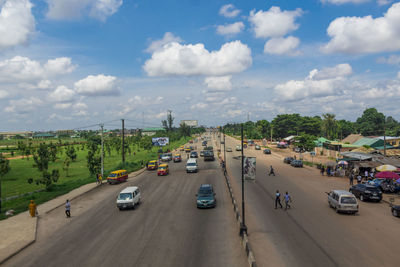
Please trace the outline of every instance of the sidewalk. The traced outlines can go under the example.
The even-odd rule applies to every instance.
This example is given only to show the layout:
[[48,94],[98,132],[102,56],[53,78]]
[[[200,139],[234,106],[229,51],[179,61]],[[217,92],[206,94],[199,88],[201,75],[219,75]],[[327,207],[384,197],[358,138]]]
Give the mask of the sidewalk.
[[[66,199],[72,200],[94,189],[98,188],[97,183],[91,183],[73,190],[66,194],[58,197],[40,205],[37,208],[39,216],[34,218],[30,217],[29,212],[27,211],[4,220],[0,221],[0,265],[19,252],[36,241],[37,224],[39,219],[55,209],[65,204]],[[132,178],[137,176],[144,172],[144,168],[129,174],[127,178]]]

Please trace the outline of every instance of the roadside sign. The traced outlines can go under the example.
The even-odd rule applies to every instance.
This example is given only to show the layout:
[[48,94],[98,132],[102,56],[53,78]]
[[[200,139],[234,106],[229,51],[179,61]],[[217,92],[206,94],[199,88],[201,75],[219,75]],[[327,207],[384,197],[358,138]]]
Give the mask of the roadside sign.
[[244,167],[243,165],[244,173],[244,177],[245,179],[254,180],[256,179],[256,158],[254,157],[245,157],[244,160]]

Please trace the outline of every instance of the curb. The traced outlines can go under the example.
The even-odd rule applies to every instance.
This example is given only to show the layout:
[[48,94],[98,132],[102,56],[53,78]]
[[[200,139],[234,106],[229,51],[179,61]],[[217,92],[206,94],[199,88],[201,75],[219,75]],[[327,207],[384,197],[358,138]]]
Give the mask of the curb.
[[[246,253],[248,262],[250,267],[256,267],[256,261],[249,242],[247,233],[243,233],[242,237],[241,235],[242,242],[241,242],[244,249]],[[234,212],[237,223],[239,228],[240,228],[241,220],[240,210],[239,209],[233,193],[232,187],[231,187],[227,172],[224,175],[225,179],[230,195],[232,202]]]

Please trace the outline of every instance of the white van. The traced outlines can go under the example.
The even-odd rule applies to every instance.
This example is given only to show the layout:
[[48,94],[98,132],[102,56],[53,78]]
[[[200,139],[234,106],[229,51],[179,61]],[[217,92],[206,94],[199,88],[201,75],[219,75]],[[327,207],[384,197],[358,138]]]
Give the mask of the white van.
[[341,212],[352,213],[354,214],[358,212],[358,208],[359,206],[356,197],[351,193],[347,191],[343,190],[333,190],[330,192],[326,192],[328,195],[328,202],[330,207],[335,209],[337,213]]
[[127,187],[120,192],[117,198],[117,207],[121,210],[127,208],[135,208],[136,205],[140,203],[141,199],[141,194],[139,188],[135,186],[130,186],[132,187]]
[[187,173],[192,172],[196,172],[198,171],[198,167],[197,160],[196,158],[189,158],[187,161],[186,165],[186,169]]

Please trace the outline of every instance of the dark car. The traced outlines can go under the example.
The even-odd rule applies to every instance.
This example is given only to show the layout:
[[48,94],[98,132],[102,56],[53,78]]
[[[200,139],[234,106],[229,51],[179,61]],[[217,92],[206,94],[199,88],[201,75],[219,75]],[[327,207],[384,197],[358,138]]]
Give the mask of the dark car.
[[282,162],[289,164],[291,163],[292,160],[293,162],[294,158],[292,157],[288,157],[284,158],[284,161]]
[[361,201],[372,200],[379,202],[382,198],[382,193],[381,189],[375,186],[367,184],[357,184],[350,187],[349,192],[353,193],[356,197],[358,197]]
[[203,155],[204,161],[214,161],[215,159],[214,154],[212,150],[205,150],[204,153],[204,157]]
[[202,184],[199,189],[197,195],[196,193],[197,201],[197,208],[208,208],[215,207],[216,205],[216,200],[215,195],[216,195],[213,190],[213,186],[210,184]]
[[393,216],[398,217],[400,217],[400,205],[392,205],[391,207],[391,211],[393,215]]
[[290,162],[291,166],[296,167],[303,167],[303,162],[300,160],[293,160]]
[[198,158],[198,153],[196,151],[192,151],[190,154],[190,158]]
[[264,149],[263,152],[265,154],[271,154],[271,150],[269,149]]
[[207,141],[203,141],[202,144],[202,146],[207,146]]
[[255,148],[255,150],[261,150],[261,147],[258,145],[256,145]]

